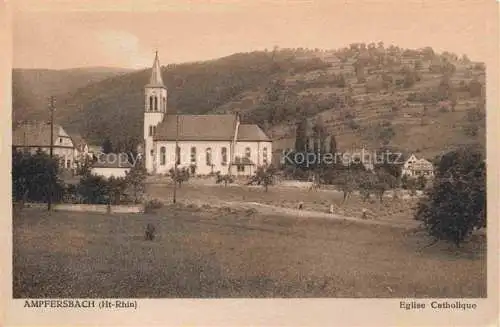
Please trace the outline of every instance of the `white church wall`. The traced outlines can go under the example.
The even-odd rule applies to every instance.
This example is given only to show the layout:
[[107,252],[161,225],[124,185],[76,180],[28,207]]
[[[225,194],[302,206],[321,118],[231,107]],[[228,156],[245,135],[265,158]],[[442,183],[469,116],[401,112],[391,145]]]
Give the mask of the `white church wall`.
[[[150,112],[146,111],[144,117],[144,132],[145,146],[146,166],[147,171],[151,173],[153,170],[153,158],[151,155],[151,150],[153,150],[153,139],[152,135],[154,135],[154,130],[156,127],[163,119],[164,114],[161,112]],[[150,134],[150,129],[152,125],[153,129]]]
[[235,156],[242,157],[247,157],[247,149],[250,149],[250,159],[256,166],[260,166],[264,164],[264,148],[267,148],[267,161],[270,165],[272,157],[272,142],[253,142],[249,141],[247,142],[237,142],[235,149]]
[[[196,147],[196,160],[194,163],[196,166],[195,175],[207,175],[219,171],[223,174],[227,173],[231,157],[230,154],[230,148],[231,142],[227,141],[179,141],[180,155],[180,162],[177,168],[189,168],[193,162],[191,160],[191,148]],[[156,160],[155,164],[156,168],[156,173],[161,174],[168,173],[169,170],[174,167],[175,161],[175,141],[162,141],[160,142],[156,142],[155,146]],[[207,148],[211,148],[211,154],[213,167],[207,164],[206,157]],[[224,146],[227,150],[227,163],[225,166],[222,162],[222,149]],[[166,147],[165,160],[163,165],[162,159],[161,147]]]

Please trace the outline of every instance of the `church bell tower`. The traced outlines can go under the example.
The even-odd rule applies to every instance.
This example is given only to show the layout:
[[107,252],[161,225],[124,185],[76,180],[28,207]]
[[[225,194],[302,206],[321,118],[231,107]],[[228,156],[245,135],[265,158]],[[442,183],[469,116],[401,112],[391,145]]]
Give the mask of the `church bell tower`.
[[164,84],[161,73],[161,66],[159,61],[158,52],[156,52],[152,68],[151,75],[149,82],[145,87],[144,133],[144,156],[146,168],[149,173],[155,173],[156,161],[157,154],[155,152],[153,139],[158,124],[162,122],[167,110],[167,89]]

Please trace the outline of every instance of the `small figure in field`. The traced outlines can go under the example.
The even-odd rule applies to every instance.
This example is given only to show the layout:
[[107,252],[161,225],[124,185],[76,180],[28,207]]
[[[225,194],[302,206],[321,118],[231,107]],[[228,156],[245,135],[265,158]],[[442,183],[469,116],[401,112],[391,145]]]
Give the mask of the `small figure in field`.
[[334,213],[334,206],[332,203],[329,208],[329,213],[332,214]]
[[299,210],[302,210],[303,208],[303,202],[301,202],[303,201],[299,202],[298,207]]
[[155,236],[155,226],[150,223],[148,223],[145,230],[145,240],[153,240]]
[[362,219],[367,219],[367,210],[368,209],[364,208],[362,210]]

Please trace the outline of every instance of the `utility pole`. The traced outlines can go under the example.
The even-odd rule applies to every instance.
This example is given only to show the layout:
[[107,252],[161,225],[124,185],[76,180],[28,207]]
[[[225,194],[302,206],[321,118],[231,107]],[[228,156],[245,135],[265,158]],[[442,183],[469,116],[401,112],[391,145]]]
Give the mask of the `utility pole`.
[[[51,96],[49,99],[50,121],[50,142],[49,155],[51,160],[50,165],[52,165],[48,167],[52,167],[53,161],[52,163],[53,155],[53,124],[54,120],[55,102],[55,97]],[[53,172],[49,170],[49,184],[48,205],[48,211],[51,211],[52,205],[53,180],[52,179]]]
[[176,115],[176,133],[175,150],[175,154],[174,173],[174,185],[173,202],[175,205],[176,201],[177,179],[177,175],[178,155],[179,155],[178,150],[179,127],[179,116],[177,112]]

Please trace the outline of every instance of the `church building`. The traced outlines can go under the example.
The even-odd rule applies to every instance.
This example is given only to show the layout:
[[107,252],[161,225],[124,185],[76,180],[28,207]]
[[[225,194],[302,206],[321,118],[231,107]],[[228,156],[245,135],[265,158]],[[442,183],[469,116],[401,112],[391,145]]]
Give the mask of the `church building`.
[[178,169],[187,168],[192,175],[207,175],[218,172],[222,174],[243,175],[252,175],[259,166],[264,166],[271,163],[272,143],[269,137],[256,124],[242,124],[238,114],[188,115],[169,114],[167,102],[168,94],[162,78],[158,53],[156,53],[149,83],[145,87],[144,136],[144,153],[146,169],[150,174],[167,174],[170,169],[174,168],[176,159]]

